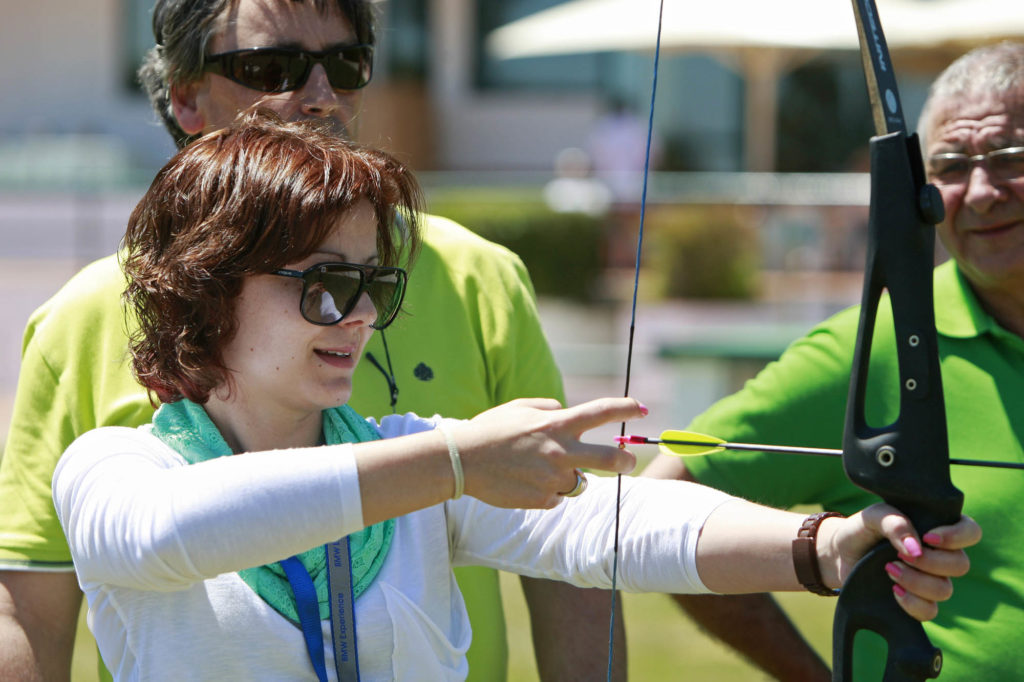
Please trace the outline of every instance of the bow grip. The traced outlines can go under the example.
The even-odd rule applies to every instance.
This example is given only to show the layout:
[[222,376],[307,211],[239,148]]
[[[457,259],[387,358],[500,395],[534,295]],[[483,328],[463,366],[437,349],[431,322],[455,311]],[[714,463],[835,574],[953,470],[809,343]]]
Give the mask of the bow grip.
[[[885,639],[888,649],[883,677],[883,682],[908,682],[936,678],[942,669],[942,654],[940,649],[932,645],[921,624],[906,614],[895,600],[892,591],[892,582],[884,571],[885,564],[896,559],[896,551],[887,543],[880,543],[859,561],[845,583],[837,603],[833,627],[833,682],[853,680],[853,647],[855,634],[861,630],[871,630]],[[864,674],[859,674],[857,679],[867,679]]]
[[[871,139],[871,196],[867,264],[844,433],[842,464],[852,482],[901,510],[921,533],[940,525],[955,523],[960,517],[964,496],[950,480],[947,429],[934,317],[933,281],[934,251],[934,224],[942,219],[941,203],[935,203],[935,188],[925,183],[918,138],[900,131]],[[886,542],[875,548],[857,564],[844,586],[838,602],[834,627],[834,680],[851,680],[853,637],[858,629],[871,629],[886,638],[889,647],[884,681],[919,680],[938,676],[942,655],[928,640],[920,624],[905,613],[894,600],[884,564],[896,555]],[[886,290],[892,304],[900,387],[898,416],[890,425],[875,427],[868,424],[865,413],[870,352],[879,301]]]

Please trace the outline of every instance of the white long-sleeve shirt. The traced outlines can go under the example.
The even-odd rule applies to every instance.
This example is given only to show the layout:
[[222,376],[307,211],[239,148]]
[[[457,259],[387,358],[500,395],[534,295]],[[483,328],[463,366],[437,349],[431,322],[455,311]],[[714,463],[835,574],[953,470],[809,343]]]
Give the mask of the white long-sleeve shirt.
[[[89,622],[104,660],[116,680],[274,680],[315,679],[300,630],[263,601],[235,572],[241,569],[274,562],[363,528],[359,482],[351,445],[310,448],[220,458],[192,465],[143,428],[108,427],[89,432],[76,440],[61,459],[53,478],[54,499],[89,606]],[[378,575],[355,604],[360,673],[363,680],[463,680],[468,672],[465,656],[471,634],[465,607],[450,567],[454,565],[478,565],[590,587],[611,588],[616,481],[590,476],[587,492],[550,510],[510,510],[493,507],[468,496],[397,518],[393,542]],[[729,497],[717,491],[683,482],[623,479],[618,587],[626,591],[707,592],[696,571],[695,550],[700,529],[710,512]],[[380,428],[385,439],[434,428],[436,421],[407,415],[384,418]],[[329,621],[323,622],[328,675],[335,679]]]

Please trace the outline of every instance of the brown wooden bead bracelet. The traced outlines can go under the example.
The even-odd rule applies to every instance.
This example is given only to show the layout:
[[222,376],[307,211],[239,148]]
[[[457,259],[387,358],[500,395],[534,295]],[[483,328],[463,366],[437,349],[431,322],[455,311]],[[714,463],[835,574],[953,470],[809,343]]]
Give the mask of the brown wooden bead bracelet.
[[823,585],[816,547],[818,530],[822,522],[827,518],[838,517],[842,519],[843,515],[837,512],[820,512],[808,516],[803,522],[797,536],[792,543],[792,552],[794,569],[799,582],[809,591],[822,596],[837,596],[840,592]]

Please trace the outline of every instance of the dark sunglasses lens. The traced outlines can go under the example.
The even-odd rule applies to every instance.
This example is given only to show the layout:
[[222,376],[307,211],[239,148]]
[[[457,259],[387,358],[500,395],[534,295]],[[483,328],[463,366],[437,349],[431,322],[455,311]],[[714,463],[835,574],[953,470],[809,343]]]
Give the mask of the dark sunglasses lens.
[[332,324],[342,319],[352,306],[360,290],[361,274],[358,270],[345,270],[315,271],[307,275],[305,289],[301,305],[303,316],[308,320],[317,324]]
[[400,271],[387,271],[383,272],[377,271],[368,285],[367,290],[378,316],[372,326],[379,329],[387,326],[396,314],[403,298],[405,283],[404,273]]
[[234,55],[230,62],[230,77],[245,86],[265,92],[280,92],[298,88],[307,67],[300,56],[283,52],[262,51]]
[[356,306],[363,291],[367,293],[376,311],[376,316],[371,326],[377,329],[385,328],[395,316],[403,300],[406,280],[404,271],[390,268],[380,269],[370,268],[365,286],[363,287],[364,276],[362,271],[356,267],[344,265],[327,265],[306,274],[304,292],[301,304],[301,312],[306,319],[316,324],[329,325],[342,320]]
[[370,80],[372,68],[372,54],[368,48],[362,47],[354,47],[343,49],[327,57],[323,63],[330,83],[336,89],[358,89],[364,87]]

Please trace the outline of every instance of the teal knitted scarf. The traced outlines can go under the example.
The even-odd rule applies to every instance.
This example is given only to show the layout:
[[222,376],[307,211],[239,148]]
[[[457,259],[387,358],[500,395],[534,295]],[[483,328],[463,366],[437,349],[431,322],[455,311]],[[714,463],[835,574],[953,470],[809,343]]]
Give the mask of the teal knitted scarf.
[[[152,433],[192,464],[219,457],[234,454],[202,406],[184,399],[173,403],[161,405],[153,419]],[[358,598],[373,581],[389,551],[396,523],[391,519],[349,535],[354,598]],[[297,624],[299,620],[291,587],[279,562],[238,571],[243,581],[280,614]],[[376,430],[353,410],[348,405],[323,411],[323,433],[327,444],[363,442],[380,439]],[[320,619],[330,618],[330,603],[327,586],[326,553],[322,545],[297,555],[313,579],[319,601]]]

